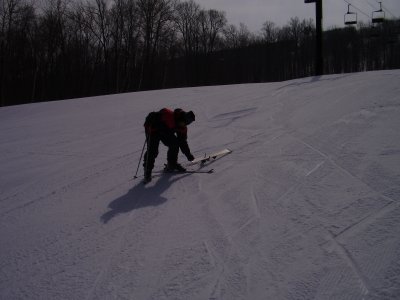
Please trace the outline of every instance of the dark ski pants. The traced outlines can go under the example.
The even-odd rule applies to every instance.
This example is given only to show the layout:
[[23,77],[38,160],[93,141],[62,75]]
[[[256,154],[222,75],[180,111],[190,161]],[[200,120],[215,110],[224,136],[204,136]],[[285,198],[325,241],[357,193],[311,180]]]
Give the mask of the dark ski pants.
[[147,150],[144,156],[144,165],[145,171],[150,172],[154,167],[155,160],[158,155],[159,151],[158,152],[160,141],[166,146],[168,147],[167,158],[168,163],[173,165],[177,163],[178,156],[179,150],[179,145],[178,138],[173,134],[163,135],[158,133],[154,133],[146,136],[147,142]]

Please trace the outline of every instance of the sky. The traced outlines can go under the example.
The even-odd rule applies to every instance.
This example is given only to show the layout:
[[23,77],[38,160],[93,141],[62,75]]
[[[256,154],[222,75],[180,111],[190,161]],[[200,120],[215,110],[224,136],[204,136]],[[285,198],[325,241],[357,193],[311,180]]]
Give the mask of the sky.
[[[226,12],[226,16],[230,24],[238,25],[243,22],[251,32],[255,32],[259,31],[266,20],[274,22],[278,26],[286,25],[290,18],[296,16],[302,19],[315,18],[315,4],[305,4],[303,0],[208,0],[196,0],[195,2],[199,4],[204,8],[221,10]],[[323,5],[324,15],[323,20],[325,30],[334,26],[339,27],[343,27],[343,21],[344,15],[347,11],[347,3],[343,0],[323,0]],[[345,0],[363,12],[361,12],[354,8],[351,9],[356,12],[359,20],[368,23],[369,19],[367,16],[370,16],[373,10],[379,9],[379,5],[377,0]],[[388,11],[386,14],[388,18],[400,17],[400,0],[382,0],[382,4]]]

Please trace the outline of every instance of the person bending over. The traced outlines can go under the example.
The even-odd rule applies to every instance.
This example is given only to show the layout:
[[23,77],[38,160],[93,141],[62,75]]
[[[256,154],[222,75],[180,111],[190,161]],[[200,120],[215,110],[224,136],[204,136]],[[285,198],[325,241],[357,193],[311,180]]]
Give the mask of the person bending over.
[[178,108],[173,111],[168,108],[164,108],[159,111],[149,113],[144,123],[147,145],[147,150],[144,156],[144,167],[145,181],[148,182],[152,180],[152,171],[154,167],[155,160],[159,152],[158,152],[160,141],[168,148],[167,157],[167,165],[166,169],[169,171],[174,171],[174,170],[182,172],[187,171],[184,167],[178,163],[178,158],[179,148],[189,161],[193,161],[194,157],[191,152],[187,140],[187,126],[196,120],[193,111],[186,112],[179,108]]

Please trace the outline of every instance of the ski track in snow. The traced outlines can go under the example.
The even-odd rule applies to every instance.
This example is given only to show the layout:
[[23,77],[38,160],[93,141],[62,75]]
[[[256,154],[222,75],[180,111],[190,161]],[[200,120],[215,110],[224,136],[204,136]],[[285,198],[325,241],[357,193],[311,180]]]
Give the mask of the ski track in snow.
[[[400,108],[399,70],[305,78],[281,83],[239,85],[144,92],[20,106],[0,109],[0,160],[5,171],[0,176],[0,292],[0,299],[307,299],[397,299],[400,292],[400,220],[399,118]],[[198,156],[228,147],[234,151],[225,157],[208,162],[203,168],[215,168],[214,174],[163,174],[144,187],[138,179],[132,179],[143,144],[142,122],[146,113],[164,106],[179,107],[196,112],[196,121],[189,129],[189,145]],[[165,147],[161,145],[157,164],[161,166],[166,158]]]

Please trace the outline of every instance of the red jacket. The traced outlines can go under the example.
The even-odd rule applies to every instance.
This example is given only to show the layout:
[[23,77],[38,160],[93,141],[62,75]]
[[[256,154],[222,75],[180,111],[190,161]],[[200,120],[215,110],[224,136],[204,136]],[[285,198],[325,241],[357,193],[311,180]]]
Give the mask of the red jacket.
[[167,137],[172,135],[176,136],[179,146],[181,150],[187,157],[192,156],[190,149],[187,142],[187,126],[181,123],[176,121],[180,119],[179,114],[184,113],[182,110],[176,110],[174,111],[168,108],[164,108],[159,111],[150,113],[147,117],[144,125],[145,129],[147,135],[155,135]]
[[144,125],[147,134],[151,134],[158,133],[162,134],[171,133],[177,133],[178,135],[182,135],[187,140],[187,126],[185,125],[177,124],[176,119],[176,113],[168,108],[164,108],[157,112],[153,112],[149,114]]

